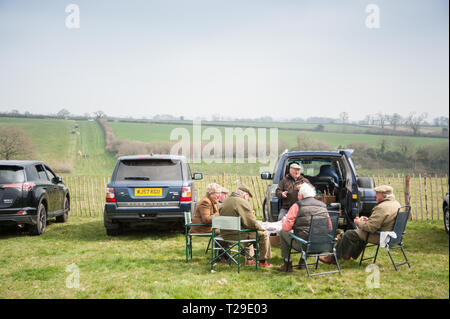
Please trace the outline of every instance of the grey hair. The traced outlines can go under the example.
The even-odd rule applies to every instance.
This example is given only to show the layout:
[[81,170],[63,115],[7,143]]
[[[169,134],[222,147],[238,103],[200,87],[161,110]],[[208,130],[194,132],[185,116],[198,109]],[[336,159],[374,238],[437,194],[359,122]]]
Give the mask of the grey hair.
[[303,195],[304,198],[311,197],[317,196],[316,195],[315,187],[308,183],[303,183],[300,185],[299,192],[299,193]]
[[215,183],[211,183],[207,185],[206,189],[206,193],[208,194],[217,193],[215,192],[220,193],[222,188],[219,184]]

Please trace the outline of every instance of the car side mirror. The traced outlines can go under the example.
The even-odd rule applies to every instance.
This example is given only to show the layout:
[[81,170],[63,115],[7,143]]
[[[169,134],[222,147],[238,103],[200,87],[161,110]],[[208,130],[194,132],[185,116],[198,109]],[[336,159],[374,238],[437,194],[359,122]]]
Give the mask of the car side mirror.
[[267,180],[271,180],[272,178],[272,174],[268,172],[265,172],[261,173],[261,179]]
[[195,180],[199,180],[203,179],[203,174],[201,173],[195,173],[192,175],[192,179]]
[[57,176],[53,178],[53,182],[57,184],[62,183],[62,178],[63,177]]

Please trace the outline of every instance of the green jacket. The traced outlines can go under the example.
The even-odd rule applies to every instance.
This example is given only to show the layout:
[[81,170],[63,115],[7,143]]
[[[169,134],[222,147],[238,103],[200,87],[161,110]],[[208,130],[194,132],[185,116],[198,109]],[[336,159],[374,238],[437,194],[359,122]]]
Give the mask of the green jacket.
[[[219,211],[220,216],[228,216],[241,217],[241,229],[251,229],[261,231],[265,230],[257,223],[256,216],[252,212],[253,210],[249,202],[241,197],[236,193],[233,192],[223,203]],[[224,239],[229,240],[238,240],[238,235],[237,231],[225,230],[220,230],[220,234]],[[241,234],[241,239],[252,239],[256,237],[255,232],[246,232]]]
[[364,222],[359,222],[359,229],[357,229],[357,233],[361,240],[366,240],[367,236],[367,233],[369,233],[368,241],[371,243],[379,243],[379,235],[373,233],[378,230],[383,231],[390,231],[393,229],[398,210],[401,206],[399,202],[393,196],[384,199],[377,204],[373,209],[368,221]]

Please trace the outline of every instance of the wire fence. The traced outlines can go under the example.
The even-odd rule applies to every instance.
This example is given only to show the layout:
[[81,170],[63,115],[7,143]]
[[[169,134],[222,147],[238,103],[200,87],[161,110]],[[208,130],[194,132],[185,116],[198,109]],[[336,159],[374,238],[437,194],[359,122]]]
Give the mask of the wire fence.
[[[448,176],[410,175],[396,174],[398,175],[376,175],[372,176],[376,185],[391,185],[394,189],[395,195],[398,201],[403,205],[410,203],[412,209],[412,220],[439,220],[443,218],[442,214],[443,200],[448,190]],[[71,198],[71,216],[78,216],[93,217],[102,216],[105,203],[105,194],[107,184],[111,176],[75,175],[65,175],[63,178],[64,183],[68,186]],[[197,198],[201,198],[205,194],[206,186],[210,183],[217,183],[228,189],[230,193],[242,184],[247,185],[254,197],[250,198],[250,202],[256,212],[257,216],[262,216],[263,204],[267,191],[268,187],[272,182],[268,180],[263,180],[258,176],[223,175],[204,175],[204,179],[194,182]]]

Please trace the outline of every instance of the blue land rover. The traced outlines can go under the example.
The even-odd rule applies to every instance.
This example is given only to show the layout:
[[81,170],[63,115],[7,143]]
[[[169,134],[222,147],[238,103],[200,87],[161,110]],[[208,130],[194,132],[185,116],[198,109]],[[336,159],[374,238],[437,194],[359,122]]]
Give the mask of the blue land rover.
[[156,155],[146,155],[126,156],[118,158],[116,165],[106,191],[106,201],[104,211],[104,224],[107,235],[113,236],[118,235],[122,232],[124,225],[137,224],[154,224],[160,222],[184,221],[184,212],[192,211],[196,201],[196,192],[193,181],[204,178],[200,172],[192,175],[189,166],[184,156]]
[[277,221],[281,203],[275,194],[278,184],[289,171],[289,168],[292,163],[302,164],[303,168],[302,173],[315,187],[318,193],[318,198],[322,198],[326,203],[330,212],[335,212],[340,214],[340,223],[343,228],[354,228],[353,219],[358,216],[369,216],[373,207],[377,204],[374,190],[375,184],[373,178],[363,177],[359,177],[351,157],[353,150],[341,150],[332,152],[320,151],[306,151],[284,152],[280,157],[276,166],[274,173],[264,172],[260,175],[262,179],[269,179],[273,182],[268,185],[265,198],[263,205],[263,211],[265,220],[270,221]]

